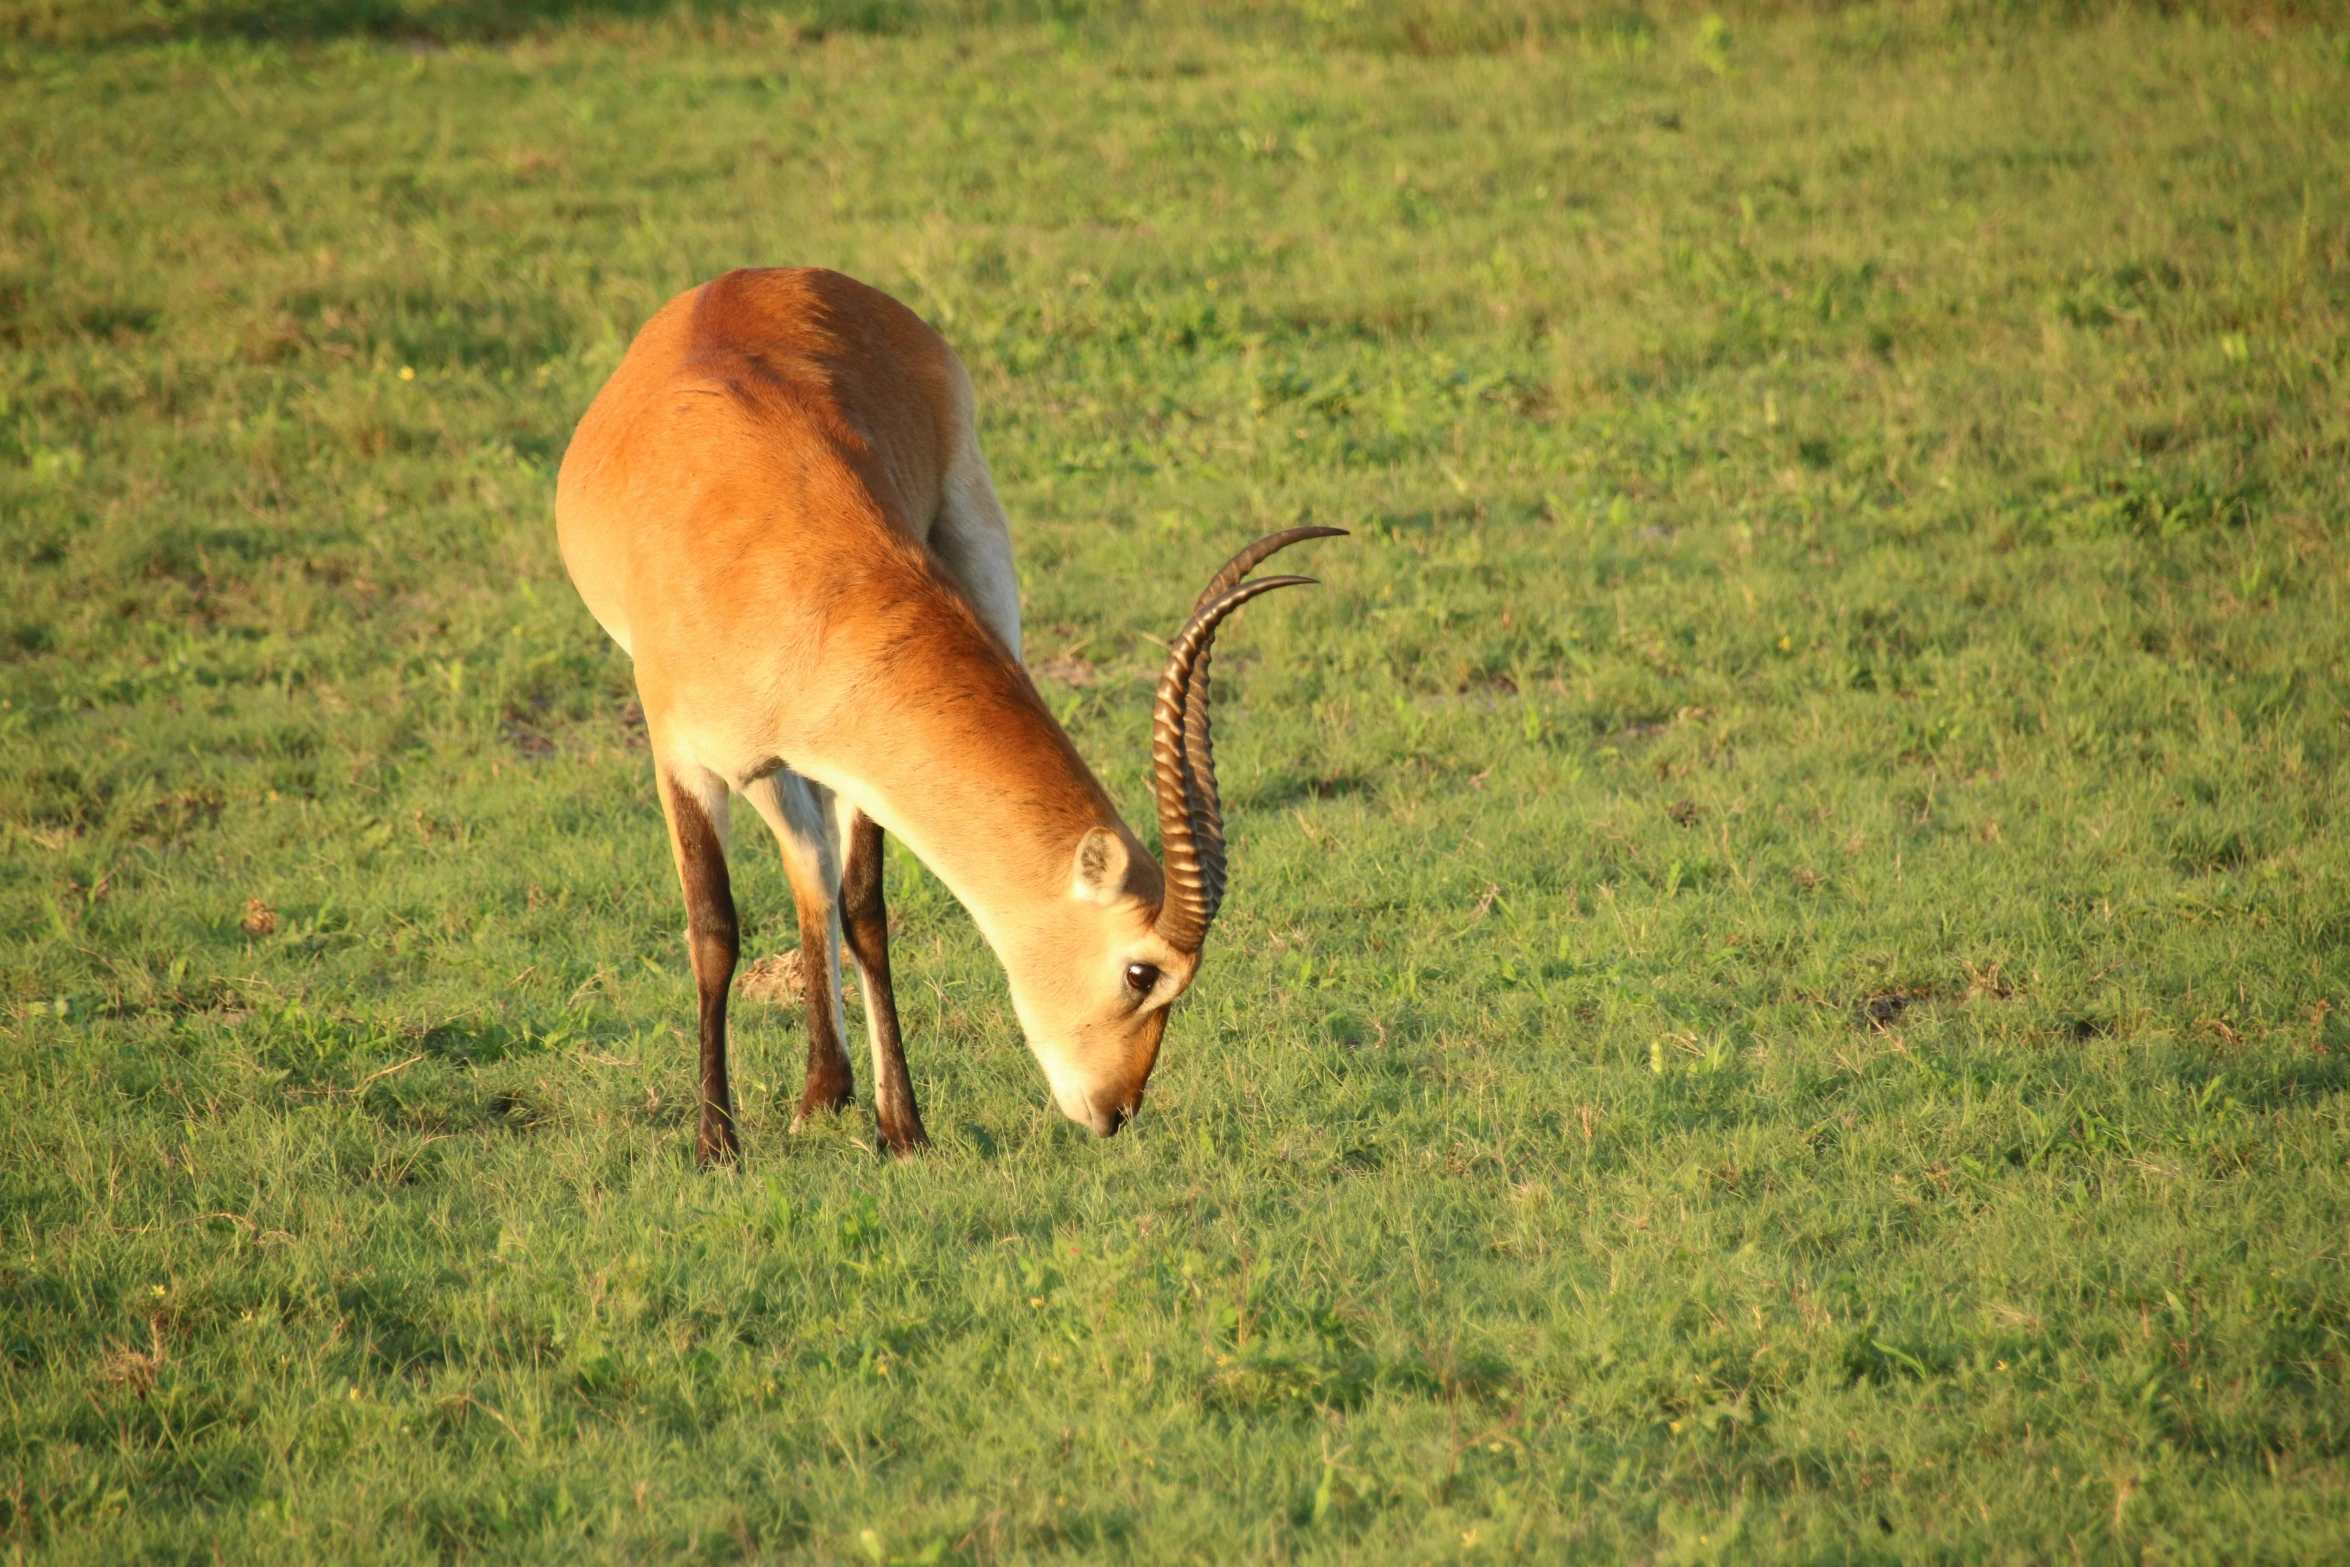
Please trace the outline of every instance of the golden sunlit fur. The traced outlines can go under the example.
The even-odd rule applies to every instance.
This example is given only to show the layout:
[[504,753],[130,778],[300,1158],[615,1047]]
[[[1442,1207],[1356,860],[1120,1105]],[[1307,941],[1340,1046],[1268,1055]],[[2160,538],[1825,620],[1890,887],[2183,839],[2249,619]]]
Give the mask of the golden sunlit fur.
[[[944,340],[895,300],[834,272],[792,269],[733,272],[674,299],[645,326],[579,426],[558,481],[557,520],[563,558],[588,608],[633,662],[686,899],[704,1022],[704,1157],[726,1157],[735,1147],[724,1076],[724,1000],[736,940],[721,851],[730,796],[742,794],[776,834],[794,890],[808,962],[812,1076],[802,1113],[846,1099],[846,1068],[820,1092],[819,1033],[838,1039],[843,876],[857,812],[904,841],[970,910],[1004,965],[1025,1035],[1064,1114],[1106,1135],[1138,1108],[1173,1001],[1198,965],[1155,933],[1163,876],[1044,706],[1019,660],[1019,607],[1007,528],[975,439],[970,381]],[[893,1009],[887,1039],[874,1032],[876,1109],[893,1148],[923,1140],[896,1046]],[[1144,994],[1127,980],[1134,964],[1157,971]],[[870,1013],[875,976],[860,948]]]

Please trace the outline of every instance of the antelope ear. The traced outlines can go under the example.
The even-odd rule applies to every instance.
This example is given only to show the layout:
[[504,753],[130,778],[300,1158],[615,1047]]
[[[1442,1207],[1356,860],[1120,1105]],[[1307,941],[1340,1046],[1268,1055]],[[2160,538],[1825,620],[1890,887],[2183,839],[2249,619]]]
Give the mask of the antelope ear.
[[1079,842],[1074,857],[1072,895],[1078,899],[1106,906],[1116,903],[1124,896],[1130,860],[1129,851],[1119,834],[1098,827],[1089,831]]

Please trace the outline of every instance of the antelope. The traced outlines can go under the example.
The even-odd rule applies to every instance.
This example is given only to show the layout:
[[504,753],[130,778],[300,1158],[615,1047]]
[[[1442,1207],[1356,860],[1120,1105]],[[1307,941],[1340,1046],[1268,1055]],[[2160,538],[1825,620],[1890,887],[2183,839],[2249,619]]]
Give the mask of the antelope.
[[1106,1138],[1138,1112],[1173,1003],[1193,981],[1226,884],[1225,838],[1209,731],[1209,655],[1218,626],[1252,597],[1314,578],[1248,575],[1278,549],[1345,530],[1299,526],[1258,539],[1216,573],[1174,640],[1156,691],[1151,750],[1164,869],[1127,825],[1040,696],[1020,660],[1020,610],[1008,524],[977,442],[971,380],[943,337],[887,294],[825,269],[736,270],[670,300],[642,330],[581,421],[560,469],[555,520],[564,564],[591,614],[631,660],[684,903],[699,1026],[697,1159],[704,1167],[740,1157],[727,1062],[727,1002],[740,944],[725,851],[730,799],[741,795],[777,839],[796,905],[809,1043],[794,1130],[853,1101],[838,957],[844,943],[863,985],[876,1123],[886,1148],[901,1155],[928,1144],[906,1064],[892,988],[882,870],[884,834],[896,834],[968,910],[1005,969],[1018,1022],[1062,1113]]

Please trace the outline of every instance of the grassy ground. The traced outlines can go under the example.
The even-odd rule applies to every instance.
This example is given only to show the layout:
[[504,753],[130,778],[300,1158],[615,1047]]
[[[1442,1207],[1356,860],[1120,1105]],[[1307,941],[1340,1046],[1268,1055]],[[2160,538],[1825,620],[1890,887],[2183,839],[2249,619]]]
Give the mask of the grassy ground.
[[[1861,7],[1820,20],[1621,14],[1524,30],[1345,7],[1148,28],[1109,22],[871,34],[762,19],[642,20],[623,5],[452,48],[325,5],[278,43],[97,5],[9,8],[0,79],[0,1551],[9,1561],[2308,1561],[2350,1552],[2350,850],[2344,836],[2350,729],[2350,39],[2324,28]],[[569,425],[661,299],[735,263],[835,264],[926,311],[973,367],[1049,696],[1139,821],[1152,639],[1237,541],[1299,517],[1356,530],[1314,553],[1328,587],[1251,610],[1219,659],[1234,891],[1138,1127],[1099,1145],[1058,1121],[970,922],[914,863],[893,863],[903,1006],[935,1153],[877,1162],[862,1114],[792,1139],[798,1020],[744,1006],[745,1169],[694,1173],[681,916],[619,658],[561,578],[548,512]],[[745,838],[737,879],[757,951],[793,940],[772,851]]]

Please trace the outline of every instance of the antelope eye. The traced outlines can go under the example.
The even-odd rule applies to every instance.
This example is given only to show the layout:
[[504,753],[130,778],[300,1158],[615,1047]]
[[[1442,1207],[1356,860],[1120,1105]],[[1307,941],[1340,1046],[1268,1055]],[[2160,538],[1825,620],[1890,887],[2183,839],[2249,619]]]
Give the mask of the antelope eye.
[[1160,977],[1160,970],[1155,966],[1144,963],[1136,963],[1128,966],[1125,973],[1125,981],[1129,988],[1139,995],[1146,995],[1154,989]]

